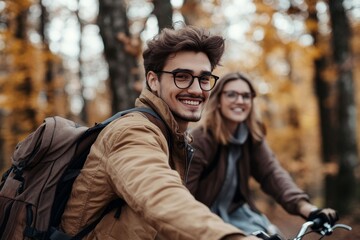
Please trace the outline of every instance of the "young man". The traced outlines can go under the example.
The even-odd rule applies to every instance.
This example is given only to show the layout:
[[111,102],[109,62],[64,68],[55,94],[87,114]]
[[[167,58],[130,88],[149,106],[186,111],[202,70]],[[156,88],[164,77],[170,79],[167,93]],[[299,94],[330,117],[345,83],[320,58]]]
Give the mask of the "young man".
[[126,201],[119,218],[114,218],[115,210],[106,215],[95,228],[85,239],[122,239],[126,240],[147,239],[207,239],[258,239],[254,237],[245,237],[239,229],[225,223],[204,205],[196,201],[184,185],[187,179],[188,169],[193,150],[188,144],[190,137],[186,131],[189,122],[199,120],[210,93],[218,78],[211,73],[218,64],[224,51],[224,39],[219,36],[213,36],[203,30],[193,27],[187,26],[179,30],[165,29],[155,38],[148,42],[148,47],[143,54],[147,86],[136,101],[135,106],[152,108],[165,121],[170,133],[171,150],[169,150],[167,140],[159,127],[154,124],[141,112],[130,113],[108,125],[100,134],[93,146],[83,169],[76,181],[62,219],[61,227],[67,234],[74,235],[96,219],[103,211],[110,201],[119,197]]

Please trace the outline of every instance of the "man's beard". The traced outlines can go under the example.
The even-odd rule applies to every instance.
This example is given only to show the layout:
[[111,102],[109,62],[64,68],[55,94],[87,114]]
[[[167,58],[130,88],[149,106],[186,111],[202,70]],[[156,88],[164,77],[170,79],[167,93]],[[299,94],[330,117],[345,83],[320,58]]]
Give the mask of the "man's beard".
[[194,116],[188,117],[183,115],[179,115],[177,112],[171,111],[173,115],[175,118],[176,119],[186,122],[198,122],[201,118],[201,112],[199,116]]

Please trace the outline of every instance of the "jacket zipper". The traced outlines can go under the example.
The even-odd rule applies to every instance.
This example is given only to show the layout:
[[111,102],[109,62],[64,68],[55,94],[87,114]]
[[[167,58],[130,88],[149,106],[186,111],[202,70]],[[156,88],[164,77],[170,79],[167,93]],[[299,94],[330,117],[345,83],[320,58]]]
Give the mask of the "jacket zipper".
[[185,184],[187,184],[189,172],[190,172],[190,168],[191,164],[194,154],[195,150],[190,144],[186,144],[186,156],[185,173],[185,180],[184,178]]

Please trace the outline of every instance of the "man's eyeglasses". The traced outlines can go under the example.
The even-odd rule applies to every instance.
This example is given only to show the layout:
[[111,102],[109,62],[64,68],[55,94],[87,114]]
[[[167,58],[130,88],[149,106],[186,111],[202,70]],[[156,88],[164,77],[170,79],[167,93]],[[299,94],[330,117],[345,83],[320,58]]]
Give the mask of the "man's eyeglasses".
[[231,91],[223,91],[222,93],[224,94],[225,98],[231,102],[236,102],[240,96],[241,96],[244,103],[250,103],[254,96],[252,93],[248,92],[240,93],[235,91],[229,90]]
[[190,87],[193,83],[196,77],[199,81],[200,88],[204,91],[209,91],[213,89],[219,77],[211,74],[204,74],[199,76],[195,76],[188,72],[178,71],[171,71],[173,72],[165,71],[157,71],[157,73],[165,73],[172,74],[173,76],[174,82],[176,86],[180,89],[185,89]]

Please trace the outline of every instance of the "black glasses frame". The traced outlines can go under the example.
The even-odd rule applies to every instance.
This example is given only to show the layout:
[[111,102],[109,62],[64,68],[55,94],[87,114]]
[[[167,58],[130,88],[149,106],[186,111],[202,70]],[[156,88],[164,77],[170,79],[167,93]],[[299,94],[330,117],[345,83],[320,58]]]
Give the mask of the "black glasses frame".
[[[197,78],[198,79],[200,84],[199,83],[200,88],[204,91],[210,91],[215,87],[216,83],[219,78],[218,76],[212,74],[208,75],[206,74],[198,76],[195,76],[188,72],[178,71],[156,71],[156,73],[163,73],[172,74],[173,76],[174,83],[177,88],[182,89],[186,89],[190,87],[193,83],[195,78]],[[176,77],[175,79],[177,73],[184,73],[189,74],[192,78],[192,79],[187,87],[179,87],[176,82]],[[204,76],[210,76],[214,78],[214,85],[209,89],[203,89],[202,85],[200,82],[200,78]]]

